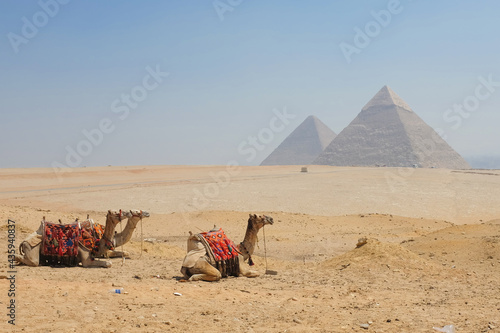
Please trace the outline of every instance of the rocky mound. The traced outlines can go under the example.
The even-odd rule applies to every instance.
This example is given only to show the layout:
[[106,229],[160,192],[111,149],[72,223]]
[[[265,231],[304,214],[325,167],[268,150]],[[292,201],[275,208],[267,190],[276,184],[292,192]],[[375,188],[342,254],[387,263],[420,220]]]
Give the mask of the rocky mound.
[[398,244],[381,242],[376,239],[368,239],[365,244],[339,256],[325,261],[319,264],[320,269],[329,270],[333,269],[336,270],[354,273],[360,276],[369,276],[394,273],[399,273],[403,275],[438,275],[447,273],[451,270],[443,267],[428,259],[422,257]]
[[427,235],[416,238],[414,241],[403,244],[406,248],[420,255],[444,266],[454,267],[472,272],[488,274],[500,274],[500,221],[497,220],[478,225],[457,225],[433,232]]

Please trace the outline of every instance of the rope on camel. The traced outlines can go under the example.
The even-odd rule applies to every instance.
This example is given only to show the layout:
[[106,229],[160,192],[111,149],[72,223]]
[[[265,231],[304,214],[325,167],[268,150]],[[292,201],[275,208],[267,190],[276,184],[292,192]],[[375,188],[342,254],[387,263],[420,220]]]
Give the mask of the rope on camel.
[[123,266],[125,261],[124,252],[123,235],[124,237],[123,232],[123,225],[121,220],[120,222],[121,232],[122,240],[121,249],[122,255],[122,259],[121,266]]
[[265,230],[265,226],[262,227],[263,231],[264,245],[265,259],[266,273],[268,269],[267,262],[267,250],[266,241]]
[[144,241],[143,232],[142,215],[142,210],[141,213],[140,221],[141,225],[141,250],[140,254],[139,259],[142,257],[143,251],[143,243]]

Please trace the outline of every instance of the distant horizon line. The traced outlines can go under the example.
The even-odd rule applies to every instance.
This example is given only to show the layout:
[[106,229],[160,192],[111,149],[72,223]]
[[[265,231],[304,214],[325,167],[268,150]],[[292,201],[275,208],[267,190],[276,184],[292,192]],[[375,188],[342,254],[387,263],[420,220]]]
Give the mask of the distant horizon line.
[[[118,164],[114,165],[110,164],[104,165],[94,165],[63,168],[66,170],[73,170],[95,168],[119,167],[123,168],[132,167],[138,168],[143,167],[169,167],[167,166],[176,167],[226,167],[228,164],[215,164],[211,163],[207,164],[200,163],[200,164],[187,163],[173,164]],[[470,170],[478,169],[479,170],[500,170],[500,154],[494,155],[478,155],[463,157],[471,166]],[[247,164],[240,164],[239,167],[280,167],[295,166],[299,167],[308,166],[329,166],[331,165],[301,164],[279,165],[263,165],[257,164],[253,165]],[[0,170],[17,169],[53,169],[53,167],[47,166],[22,166],[20,167],[0,167]],[[482,162],[490,162],[499,165],[493,168],[478,167],[473,165],[476,164],[476,166],[479,159]],[[380,168],[381,166],[332,166],[335,167],[352,167],[375,168]],[[390,167],[382,166],[384,168],[400,168],[398,167]],[[446,169],[444,168],[435,168],[438,169]],[[452,171],[456,169],[448,169]],[[429,168],[421,168],[424,169],[431,169]]]

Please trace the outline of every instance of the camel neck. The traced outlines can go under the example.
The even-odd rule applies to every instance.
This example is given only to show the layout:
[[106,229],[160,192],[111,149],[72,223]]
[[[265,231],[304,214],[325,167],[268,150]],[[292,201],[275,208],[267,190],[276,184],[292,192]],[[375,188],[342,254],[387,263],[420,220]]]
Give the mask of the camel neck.
[[133,217],[129,218],[125,227],[122,232],[118,233],[114,236],[115,242],[115,247],[117,247],[129,242],[132,237],[134,231],[136,227],[138,222],[140,221],[140,217],[136,216],[131,216]]
[[254,253],[255,245],[257,241],[257,236],[259,229],[249,221],[245,235],[244,239],[241,243],[246,251],[242,251],[245,260]]
[[106,218],[106,222],[104,231],[103,235],[104,241],[101,241],[99,245],[99,250],[97,256],[98,257],[107,252],[108,248],[107,247],[107,243],[112,240],[112,239],[117,222],[116,224],[113,220],[113,219],[109,213]]
[[112,239],[116,225],[110,215],[108,214],[106,218],[106,222],[104,231],[103,236],[110,240]]

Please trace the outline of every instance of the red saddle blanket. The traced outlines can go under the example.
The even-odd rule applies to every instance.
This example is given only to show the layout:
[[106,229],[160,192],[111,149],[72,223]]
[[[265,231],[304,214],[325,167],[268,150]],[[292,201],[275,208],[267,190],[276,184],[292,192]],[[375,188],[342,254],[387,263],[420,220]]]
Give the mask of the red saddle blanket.
[[227,237],[222,229],[220,229],[217,231],[204,232],[200,234],[202,235],[209,245],[212,251],[216,261],[223,261],[235,258],[239,255],[236,247],[234,243]]
[[45,222],[43,228],[41,252],[41,264],[51,264],[76,265],[77,263],[76,259],[78,254],[78,243],[80,236],[80,228],[78,223],[68,224],[56,224],[48,222]]

